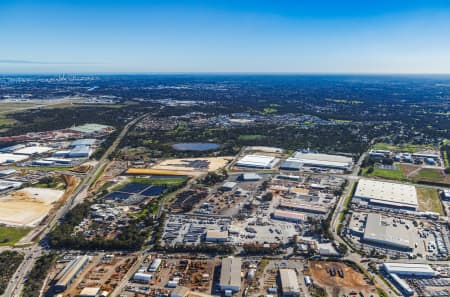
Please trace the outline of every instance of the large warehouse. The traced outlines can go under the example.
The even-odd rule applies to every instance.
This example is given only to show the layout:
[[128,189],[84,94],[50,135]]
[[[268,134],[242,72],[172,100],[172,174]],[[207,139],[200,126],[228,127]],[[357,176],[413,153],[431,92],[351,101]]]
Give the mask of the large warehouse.
[[244,167],[262,169],[269,169],[273,168],[278,161],[278,159],[274,157],[270,156],[258,155],[247,155],[242,158],[236,163],[236,166],[240,167]]
[[417,210],[418,206],[417,192],[414,186],[410,185],[387,182],[363,179],[360,179],[357,186],[354,196],[354,198],[360,199],[367,202],[372,205],[377,206],[410,210]]
[[55,291],[60,292],[66,290],[67,288],[79,274],[84,268],[88,263],[90,258],[87,256],[79,256],[73,260],[58,274],[56,278]]
[[294,270],[292,269],[280,269],[279,272],[281,288],[283,297],[296,297],[300,296],[300,290],[297,276]]
[[305,166],[318,167],[335,169],[344,170],[351,170],[353,163],[353,159],[350,157],[335,155],[324,154],[304,152],[297,152],[288,160],[293,161],[295,160],[301,163]]
[[403,250],[412,251],[414,244],[414,234],[411,234],[411,232],[402,228],[400,232],[400,227],[396,227],[385,222],[384,223],[380,214],[371,213],[367,215],[365,230],[363,236],[363,241],[365,242],[388,246],[391,247]]
[[387,273],[392,274],[390,273],[396,274],[400,276],[419,277],[433,277],[437,275],[437,272],[432,269],[428,264],[401,263],[383,263],[383,268]]
[[296,223],[304,222],[307,220],[307,216],[304,214],[298,212],[288,211],[279,210],[275,210],[272,214],[272,218],[280,220],[288,221]]
[[228,257],[223,259],[222,261],[220,279],[219,286],[222,291],[230,291],[235,293],[240,291],[241,281],[241,258]]

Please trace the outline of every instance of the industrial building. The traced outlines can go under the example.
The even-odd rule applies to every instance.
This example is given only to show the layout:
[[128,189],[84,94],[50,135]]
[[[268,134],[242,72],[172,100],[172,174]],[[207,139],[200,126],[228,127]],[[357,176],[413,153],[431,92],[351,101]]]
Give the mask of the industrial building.
[[144,283],[149,283],[152,279],[153,275],[139,272],[136,273],[135,273],[133,277],[133,281]]
[[237,183],[233,182],[227,182],[223,184],[220,188],[220,190],[225,191],[232,191],[237,185]]
[[214,230],[207,230],[206,234],[205,235],[205,241],[208,242],[224,242],[228,241],[228,231]]
[[100,287],[87,287],[83,288],[78,296],[81,297],[96,297],[100,296],[101,292]]
[[42,154],[50,151],[54,149],[53,148],[42,146],[28,146],[30,147],[25,147],[14,151],[14,154],[19,155],[25,155],[29,156],[37,154]]
[[70,285],[89,262],[89,256],[79,256],[71,261],[56,277],[55,291],[60,292],[64,291]]
[[280,269],[279,271],[279,275],[281,288],[282,296],[285,297],[299,297],[300,295],[300,290],[297,276],[294,270],[292,269]]
[[73,141],[70,145],[71,149],[72,148],[79,146],[91,146],[95,144],[96,143],[96,139],[80,139]]
[[301,213],[288,211],[276,210],[272,213],[272,218],[275,219],[287,221],[297,223],[304,222],[307,220],[307,216]]
[[240,180],[245,181],[259,181],[261,178],[261,176],[255,173],[245,173],[240,176]]
[[22,183],[21,182],[17,182],[4,180],[0,180],[0,192],[2,192],[17,189],[21,187],[22,185]]
[[241,281],[241,258],[230,257],[222,259],[221,271],[219,285],[220,289],[228,293],[227,291],[235,293],[240,291]]
[[80,145],[82,146],[77,146],[72,149],[68,154],[67,157],[70,158],[88,158],[91,156],[92,152],[91,148],[88,146]]
[[242,158],[236,163],[236,166],[241,167],[253,168],[260,169],[271,169],[275,166],[278,161],[278,159],[274,157],[270,156],[258,155],[247,155]]
[[437,272],[432,269],[428,264],[403,263],[383,263],[383,270],[390,274],[396,274],[400,276],[409,277],[433,277],[437,275]]
[[23,161],[29,158],[29,156],[25,155],[19,155],[8,153],[0,153],[0,164],[2,164],[9,163],[9,164]]
[[344,170],[349,171],[353,166],[353,159],[350,157],[336,155],[322,154],[319,153],[301,152],[300,151],[295,153],[292,157],[287,160],[292,161],[297,161],[305,166],[326,168]]
[[280,199],[280,202],[278,206],[279,208],[305,212],[319,214],[325,214],[329,211],[327,207],[315,204],[301,202],[290,199]]
[[390,275],[392,279],[402,292],[403,293],[408,296],[412,295],[414,294],[414,290],[412,289],[411,288],[406,281],[400,278],[397,274],[394,273],[390,274]]
[[417,192],[414,186],[410,185],[364,179],[360,179],[359,181],[353,198],[359,199],[365,201],[374,206],[402,209],[407,210],[417,210],[418,206]]
[[159,268],[162,262],[163,261],[159,258],[154,258],[152,262],[148,269],[149,272],[154,272],[158,271]]
[[409,230],[405,230],[404,226],[397,227],[386,222],[382,220],[381,214],[371,213],[367,215],[365,228],[362,240],[365,242],[372,243],[395,248],[403,250],[412,251],[414,246],[414,235]]
[[299,160],[290,158],[281,163],[280,168],[282,170],[294,171],[298,171],[301,169],[302,165],[302,164]]

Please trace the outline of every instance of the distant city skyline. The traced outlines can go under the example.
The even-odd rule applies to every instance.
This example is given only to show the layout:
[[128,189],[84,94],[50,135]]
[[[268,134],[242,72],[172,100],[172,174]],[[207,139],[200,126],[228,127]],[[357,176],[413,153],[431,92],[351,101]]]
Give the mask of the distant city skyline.
[[434,0],[426,1],[323,1],[236,1],[190,0],[142,1],[70,0],[14,1],[6,0],[0,2],[0,73],[197,73],[289,73],[450,74],[450,2]]

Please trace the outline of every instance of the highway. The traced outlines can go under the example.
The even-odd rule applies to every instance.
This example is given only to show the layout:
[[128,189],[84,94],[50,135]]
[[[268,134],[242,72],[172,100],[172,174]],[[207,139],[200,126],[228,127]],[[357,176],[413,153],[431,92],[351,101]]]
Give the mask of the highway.
[[99,161],[89,174],[87,174],[77,188],[66,202],[56,213],[47,225],[42,227],[41,231],[36,232],[39,236],[35,243],[29,247],[21,249],[24,253],[25,258],[13,276],[4,292],[3,297],[18,297],[23,287],[23,284],[32,268],[37,258],[42,255],[45,250],[40,243],[52,228],[57,224],[59,220],[65,216],[70,209],[82,201],[87,197],[87,192],[90,186],[96,181],[96,177],[100,174],[106,164],[110,155],[117,147],[123,138],[128,132],[130,128],[148,114],[144,114],[136,118],[125,125],[119,135],[102,156]]

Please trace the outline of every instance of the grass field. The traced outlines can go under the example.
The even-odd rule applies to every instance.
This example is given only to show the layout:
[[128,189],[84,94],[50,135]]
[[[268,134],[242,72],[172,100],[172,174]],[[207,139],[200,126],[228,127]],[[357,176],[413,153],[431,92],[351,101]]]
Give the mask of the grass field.
[[241,141],[254,141],[264,139],[267,137],[263,135],[254,135],[250,134],[246,135],[245,134],[243,135],[239,135],[238,139]]
[[442,205],[438,192],[436,189],[425,188],[417,187],[418,200],[419,204],[419,209],[423,211],[429,211],[438,213],[442,215],[444,215],[444,211]]
[[393,145],[385,143],[378,143],[373,146],[374,149],[383,150],[385,150],[401,152],[405,152],[414,153],[420,150],[435,148],[433,146],[427,145],[417,145],[406,143],[407,144]]
[[435,179],[441,179],[442,177],[440,170],[428,168],[424,168],[420,170],[417,175],[413,176],[416,178]]
[[365,175],[371,177],[377,177],[394,180],[403,180],[404,178],[403,174],[400,169],[394,170],[389,170],[377,168],[375,167],[372,173],[367,173],[367,168],[363,170],[363,175]]
[[4,226],[0,226],[0,246],[11,246],[18,242],[21,238],[27,234],[31,230],[28,228],[17,228]]

